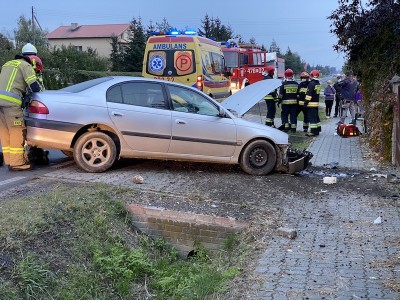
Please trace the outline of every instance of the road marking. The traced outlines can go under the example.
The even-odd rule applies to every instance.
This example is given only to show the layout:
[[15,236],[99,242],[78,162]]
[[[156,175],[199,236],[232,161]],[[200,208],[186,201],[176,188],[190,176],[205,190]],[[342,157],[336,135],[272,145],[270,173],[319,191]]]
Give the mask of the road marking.
[[4,185],[17,181],[27,178],[22,176],[16,176],[18,177],[11,178],[0,182],[0,185]]

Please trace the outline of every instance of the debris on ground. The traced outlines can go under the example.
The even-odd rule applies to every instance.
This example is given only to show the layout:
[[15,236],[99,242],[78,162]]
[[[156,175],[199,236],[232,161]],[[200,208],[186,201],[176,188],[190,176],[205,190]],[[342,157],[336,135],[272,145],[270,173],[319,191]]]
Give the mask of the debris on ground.
[[285,227],[281,227],[277,229],[278,234],[285,237],[292,239],[295,239],[297,237],[297,233],[295,229]]
[[133,177],[133,182],[137,184],[142,184],[144,182],[144,178],[142,176],[138,175],[137,175]]

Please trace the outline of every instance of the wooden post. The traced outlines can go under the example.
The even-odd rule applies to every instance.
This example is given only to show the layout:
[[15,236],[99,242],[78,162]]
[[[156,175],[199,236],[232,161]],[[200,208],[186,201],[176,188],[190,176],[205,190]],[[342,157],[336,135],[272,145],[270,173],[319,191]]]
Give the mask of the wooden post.
[[393,108],[394,116],[393,122],[392,139],[392,164],[398,167],[400,166],[400,77],[398,76],[394,76],[391,81],[393,85],[393,92],[397,95],[396,100],[396,101]]

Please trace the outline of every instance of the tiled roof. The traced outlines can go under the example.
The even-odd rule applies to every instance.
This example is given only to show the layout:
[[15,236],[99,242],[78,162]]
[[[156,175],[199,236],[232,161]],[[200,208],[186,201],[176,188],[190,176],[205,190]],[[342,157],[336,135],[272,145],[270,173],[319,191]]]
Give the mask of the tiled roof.
[[[89,38],[110,37],[114,35],[117,36],[121,34],[129,28],[131,24],[114,24],[92,25],[80,25],[75,24],[71,24],[71,26],[61,26],[46,35],[48,39],[60,39],[83,38]],[[74,29],[72,28],[77,27]]]

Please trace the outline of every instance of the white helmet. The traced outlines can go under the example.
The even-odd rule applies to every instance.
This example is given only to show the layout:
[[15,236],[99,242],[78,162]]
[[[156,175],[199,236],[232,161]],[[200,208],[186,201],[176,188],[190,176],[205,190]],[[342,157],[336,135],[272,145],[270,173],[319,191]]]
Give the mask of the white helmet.
[[37,55],[37,50],[35,46],[30,43],[27,43],[27,44],[23,46],[22,50],[22,54],[25,55]]

